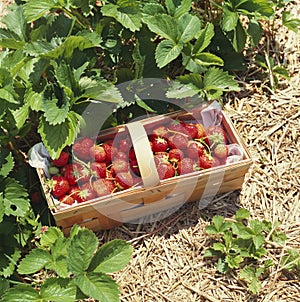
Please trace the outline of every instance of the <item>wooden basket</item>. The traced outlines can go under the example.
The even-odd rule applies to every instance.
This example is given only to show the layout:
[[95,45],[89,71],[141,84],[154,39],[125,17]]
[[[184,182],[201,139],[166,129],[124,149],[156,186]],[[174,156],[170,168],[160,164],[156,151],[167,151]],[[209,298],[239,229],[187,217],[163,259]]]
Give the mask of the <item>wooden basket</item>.
[[166,117],[175,118],[183,120],[195,119],[199,120],[199,116],[195,116],[197,112],[188,113],[179,111],[171,114],[152,117],[122,126],[101,131],[99,136],[100,140],[108,139],[123,131],[129,130],[130,135],[135,149],[144,185],[115,193],[73,206],[58,209],[46,183],[46,177],[43,169],[38,168],[37,172],[47,200],[48,205],[58,226],[67,234],[75,223],[96,231],[113,228],[124,223],[141,222],[150,222],[161,213],[176,211],[186,202],[199,201],[199,207],[204,208],[209,202],[211,196],[240,189],[243,184],[245,175],[252,163],[251,155],[228,117],[222,111],[222,125],[226,132],[229,143],[237,143],[243,149],[243,158],[237,162],[191,173],[159,181],[155,167],[152,153],[149,143],[145,144],[146,136],[143,129],[160,121]]

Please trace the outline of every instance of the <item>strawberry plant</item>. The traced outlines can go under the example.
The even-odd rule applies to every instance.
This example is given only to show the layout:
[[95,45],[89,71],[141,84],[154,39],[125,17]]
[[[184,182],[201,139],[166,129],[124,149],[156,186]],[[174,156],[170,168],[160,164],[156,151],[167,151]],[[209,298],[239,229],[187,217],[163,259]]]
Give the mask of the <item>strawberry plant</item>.
[[[92,231],[75,225],[72,229],[69,238],[65,237],[60,229],[53,227],[46,228],[44,227],[36,232],[35,243],[35,248],[30,251],[19,263],[17,267],[18,276],[24,280],[29,277],[34,281],[30,284],[26,283],[22,284],[18,283],[10,288],[8,288],[8,281],[2,281],[0,288],[7,289],[1,293],[1,302],[10,301],[48,301],[58,302],[63,301],[76,301],[80,299],[93,298],[98,301],[119,301],[119,294],[118,285],[108,274],[115,272],[123,268],[127,264],[131,257],[132,249],[130,245],[124,241],[117,239],[104,244],[99,247],[98,239]],[[35,280],[34,274],[43,272],[44,278],[42,284],[39,280]]]
[[[214,216],[211,224],[206,227],[206,233],[212,238],[212,246],[206,249],[204,256],[216,260],[216,269],[221,273],[225,274],[229,272],[236,273],[239,279],[247,283],[249,291],[255,294],[259,293],[262,287],[261,282],[270,272],[270,270],[274,265],[270,252],[272,247],[279,248],[284,248],[286,237],[283,233],[278,230],[278,223],[273,224],[269,221],[254,219],[249,219],[250,215],[248,210],[241,208],[236,213],[233,219],[226,219],[219,215]],[[298,251],[288,249],[285,255],[281,261],[282,269],[287,269],[293,271],[299,270],[299,264],[300,256]]]

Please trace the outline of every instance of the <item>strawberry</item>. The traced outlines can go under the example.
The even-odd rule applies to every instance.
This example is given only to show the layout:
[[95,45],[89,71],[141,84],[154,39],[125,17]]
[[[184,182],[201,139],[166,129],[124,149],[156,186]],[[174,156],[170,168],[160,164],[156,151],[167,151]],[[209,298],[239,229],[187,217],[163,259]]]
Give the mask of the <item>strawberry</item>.
[[129,138],[124,138],[126,139],[121,139],[118,143],[119,152],[120,151],[126,153],[128,153],[132,145],[132,144]]
[[185,129],[185,124],[184,122],[177,119],[176,120],[172,120],[169,124],[168,127],[169,131],[174,132],[182,133],[187,134],[187,131]]
[[173,163],[179,162],[184,156],[184,154],[182,150],[174,148],[176,149],[170,149],[169,152],[169,161]]
[[77,200],[78,203],[81,203],[95,198],[96,197],[96,193],[95,192],[91,186],[90,183],[84,183],[84,184],[79,187],[80,186],[75,186],[70,190],[69,195],[73,197],[73,199]]
[[195,125],[197,129],[197,134],[195,138],[198,139],[205,139],[206,137],[206,131],[204,126],[200,123],[196,123]]
[[69,158],[69,153],[65,151],[62,151],[58,158],[53,160],[52,161],[53,164],[57,167],[61,167],[65,166],[68,162]]
[[198,129],[196,125],[192,123],[189,123],[185,124],[185,129],[191,139],[193,139],[197,137],[198,133]]
[[156,152],[154,155],[154,161],[156,165],[156,166],[160,164],[160,163],[164,163],[168,162],[169,158],[169,153],[165,152]]
[[189,141],[187,147],[187,154],[189,158],[194,159],[198,159],[204,152],[205,148],[200,142],[194,141]]
[[76,182],[84,182],[88,181],[90,177],[90,173],[88,169],[82,165],[78,163],[72,163],[67,165],[60,171],[62,172],[64,177],[67,179],[70,185],[74,185],[78,183]]
[[106,153],[104,147],[100,145],[93,145],[89,150],[90,158],[96,161],[97,162],[104,162],[106,158]]
[[136,156],[135,151],[132,147],[129,151],[129,152],[128,156],[130,160],[136,160]]
[[176,133],[169,137],[168,141],[170,149],[186,149],[188,142],[188,137],[182,134]]
[[107,164],[111,164],[109,163],[111,162],[113,157],[114,157],[118,150],[117,150],[115,146],[114,148],[108,140],[107,142],[103,143],[102,146],[104,149],[106,154],[106,158],[105,160]]
[[90,169],[93,175],[94,175],[99,178],[104,178],[106,177],[106,173],[107,167],[106,163],[102,162],[94,162],[90,164]]
[[130,164],[130,168],[133,173],[138,176],[140,176],[140,173],[137,160],[135,159],[136,160],[131,160],[129,164]]
[[129,165],[127,161],[120,159],[116,158],[118,159],[113,160],[112,167],[111,166],[111,171],[115,174],[122,172],[128,172],[129,168]]
[[92,185],[93,190],[95,191],[97,196],[99,197],[111,194],[115,189],[115,186],[113,181],[112,180],[104,179],[101,178],[93,182]]
[[157,169],[160,180],[167,179],[175,176],[175,173],[176,171],[172,164],[167,162],[163,162],[158,164]]
[[178,167],[177,170],[179,175],[181,175],[191,173],[195,171],[195,164],[193,160],[191,158],[185,157],[178,163]]
[[68,205],[72,205],[75,201],[73,197],[69,195],[64,195],[60,197],[59,200],[60,202]]
[[70,187],[68,180],[63,176],[53,176],[51,180],[50,181],[50,185],[52,194],[56,197],[60,197],[64,195],[69,191]]
[[116,187],[120,190],[124,190],[129,188],[133,186],[133,178],[131,174],[127,172],[119,172],[121,173],[117,173],[115,179]]
[[122,151],[118,151],[114,156],[114,159],[119,159],[127,161],[128,159],[128,157],[126,153]]
[[158,126],[152,130],[151,134],[153,138],[159,137],[163,138],[167,138],[169,135],[168,130],[166,126],[160,125],[162,126]]
[[165,152],[168,148],[168,143],[166,139],[161,137],[157,137],[152,140],[152,151],[155,152]]
[[205,153],[199,157],[199,164],[200,168],[204,169],[208,169],[212,167],[213,165],[213,158],[209,155]]
[[75,185],[76,186],[72,186],[69,191],[69,196],[70,196],[75,200],[80,203],[84,201],[84,199],[82,197],[81,192],[81,188],[80,190],[79,186]]
[[211,126],[206,129],[206,133],[208,138],[209,144],[210,146],[214,146],[218,144],[226,144],[227,139],[226,138],[226,134],[224,130],[221,126]]
[[78,157],[80,159],[86,161],[90,159],[90,155],[89,150],[94,144],[94,142],[92,139],[88,138],[85,138],[75,142],[72,148],[74,155]]
[[228,156],[228,149],[227,145],[222,144],[218,144],[213,150],[214,155],[218,158],[223,160],[227,158]]

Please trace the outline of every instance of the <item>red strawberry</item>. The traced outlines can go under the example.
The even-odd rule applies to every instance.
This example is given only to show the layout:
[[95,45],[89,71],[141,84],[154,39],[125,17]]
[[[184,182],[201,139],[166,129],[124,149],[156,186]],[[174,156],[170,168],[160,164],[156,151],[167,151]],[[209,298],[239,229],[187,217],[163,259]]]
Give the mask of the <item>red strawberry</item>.
[[224,163],[219,159],[217,157],[213,157],[212,167],[213,166],[214,167],[219,166]]
[[90,164],[90,168],[93,175],[100,178],[105,178],[106,176],[106,172],[107,168],[106,163],[102,162],[94,162]]
[[75,201],[73,197],[69,195],[64,195],[60,197],[59,200],[60,202],[68,205],[72,205]]
[[118,150],[109,143],[111,142],[106,142],[102,144],[103,149],[104,148],[106,155],[106,160],[105,160],[107,164],[111,164],[109,163],[111,162],[113,157],[114,157]]
[[94,144],[94,142],[92,139],[88,138],[85,138],[81,140],[75,142],[72,148],[74,154],[80,159],[86,161],[90,159],[90,155],[89,150]]
[[167,162],[161,162],[157,167],[157,169],[159,177],[161,180],[170,178],[175,176],[175,173],[176,171],[172,164]]
[[80,186],[76,186],[72,187],[69,193],[69,195],[73,197],[74,200],[77,200],[78,203],[80,203],[84,202],[88,200],[94,199],[96,197],[96,193],[95,192],[91,186],[90,183],[84,183],[84,184],[79,187]]
[[192,123],[189,123],[185,124],[185,129],[187,132],[189,136],[189,137],[193,139],[197,137],[198,133],[198,129],[196,125]]
[[132,147],[129,151],[129,155],[128,156],[130,160],[136,160],[136,156],[135,151]]
[[200,155],[199,162],[199,164],[200,168],[204,169],[208,169],[212,167],[213,165],[213,158],[209,155],[204,153],[201,157]]
[[179,149],[172,149],[170,150],[169,151],[169,161],[172,162],[178,162],[182,159],[184,158],[184,152]]
[[169,123],[168,128],[171,131],[181,133],[187,134],[187,131],[185,129],[185,123],[182,121],[175,119],[177,120],[173,120]]
[[168,148],[168,143],[166,139],[161,137],[157,137],[152,140],[152,151],[155,152],[165,152]]
[[160,164],[161,163],[167,163],[169,159],[169,154],[166,152],[158,152],[154,154],[154,161],[156,165],[156,166]]
[[93,182],[92,185],[93,190],[95,191],[98,197],[99,197],[111,194],[115,189],[115,186],[113,181],[111,180],[101,178]]
[[133,173],[138,176],[140,176],[140,173],[137,160],[135,159],[136,160],[131,160],[130,163],[130,168]]
[[75,200],[80,203],[84,201],[81,195],[81,188],[80,190],[79,186],[75,185],[74,187],[73,185],[69,191],[69,196],[70,196]]
[[185,157],[178,163],[178,167],[177,170],[179,175],[181,175],[191,173],[195,171],[195,164],[193,160],[191,158]]
[[197,134],[195,138],[198,139],[204,139],[206,138],[206,134],[205,127],[200,123],[196,123],[195,125],[197,129]]
[[53,176],[50,182],[51,191],[54,196],[56,197],[60,197],[64,195],[69,191],[70,187],[68,180],[63,176]]
[[127,161],[128,159],[128,157],[126,153],[121,151],[119,151],[114,155],[114,159],[119,159]]
[[63,175],[68,181],[70,185],[74,185],[78,183],[76,182],[85,182],[89,180],[90,176],[89,170],[85,167],[82,165],[78,163],[72,163],[74,164],[69,164],[64,167],[63,168],[61,171],[63,174]]
[[57,167],[61,167],[65,166],[68,162],[69,158],[69,153],[65,151],[62,151],[58,158],[53,160],[52,161],[53,164]]
[[93,145],[89,150],[90,158],[96,161],[97,162],[104,162],[106,158],[106,153],[103,147],[104,146],[98,145]]
[[228,156],[228,149],[227,145],[222,144],[218,144],[214,149],[213,152],[216,157],[223,160],[227,158]]
[[133,178],[131,174],[127,172],[121,172],[117,174],[116,173],[115,181],[116,185],[119,190],[124,190],[129,188],[133,186]]
[[128,153],[132,145],[132,144],[129,138],[124,138],[126,139],[121,139],[118,143],[118,148],[121,152]]
[[188,142],[188,137],[182,134],[176,133],[169,137],[168,141],[170,149],[186,149]]
[[168,130],[166,126],[160,125],[162,126],[158,126],[153,129],[151,133],[153,138],[159,137],[166,138],[170,135],[169,134]]
[[204,152],[205,148],[200,142],[194,141],[189,141],[187,147],[187,154],[189,158],[194,159],[198,159]]
[[127,161],[120,159],[116,158],[118,159],[113,160],[112,167],[111,166],[111,171],[115,174],[122,172],[128,172],[129,168],[129,165]]
[[206,129],[206,132],[210,146],[214,146],[218,144],[226,144],[227,139],[226,138],[226,134],[224,130],[221,126],[211,126]]

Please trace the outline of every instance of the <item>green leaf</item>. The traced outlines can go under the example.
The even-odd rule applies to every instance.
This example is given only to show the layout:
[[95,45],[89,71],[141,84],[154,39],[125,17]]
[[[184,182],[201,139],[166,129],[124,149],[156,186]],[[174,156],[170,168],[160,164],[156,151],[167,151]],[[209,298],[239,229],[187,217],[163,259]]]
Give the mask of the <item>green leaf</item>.
[[243,50],[246,44],[247,34],[243,26],[239,20],[238,20],[236,28],[230,32],[227,33],[227,37],[228,37],[235,51],[239,53]]
[[188,13],[181,16],[178,21],[178,36],[177,41],[179,42],[186,43],[190,41],[195,37],[195,33],[198,33],[201,27],[201,23],[198,17],[190,15]]
[[219,257],[217,264],[216,269],[217,267],[217,269],[220,273],[225,274],[229,271],[229,267],[227,263],[226,263],[224,259],[220,258]]
[[12,154],[10,151],[7,155],[7,152],[3,151],[5,150],[1,148],[0,151],[0,176],[5,177],[7,177],[12,170],[14,166],[14,159]]
[[287,11],[283,11],[282,16],[282,24],[288,28],[290,30],[295,31],[293,32],[297,33],[300,25],[300,19],[298,18],[294,18],[291,16],[291,12]]
[[175,44],[173,41],[167,40],[162,40],[158,45],[156,49],[155,56],[156,61],[159,68],[162,68],[177,58],[180,54],[182,49],[183,49],[183,45],[179,44]]
[[255,294],[259,293],[260,290],[262,285],[261,284],[259,277],[261,275],[262,271],[258,269],[256,271],[255,267],[251,266],[246,266],[240,271],[239,275],[241,279],[245,280],[248,285],[249,290],[253,293]]
[[265,242],[265,236],[262,234],[258,235],[257,235],[253,237],[253,242],[254,244],[256,249],[258,249],[262,247]]
[[6,279],[0,278],[0,297],[2,297],[5,291],[9,289],[9,281]]
[[50,227],[43,233],[42,234],[40,240],[40,246],[46,248],[51,247],[55,242],[58,238],[64,238],[63,232],[57,227]]
[[176,18],[178,18],[184,14],[190,11],[190,10],[192,6],[192,1],[190,0],[183,0],[179,1],[175,0],[166,0],[165,3],[168,13]]
[[10,215],[14,216],[25,217],[28,212],[30,208],[30,203],[28,198],[28,194],[24,187],[16,180],[11,178],[6,178],[4,182],[5,187],[3,191],[4,202],[5,206],[5,213],[8,217]]
[[48,151],[51,158],[57,158],[65,147],[72,144],[75,140],[80,129],[80,122],[79,117],[74,111],[70,111],[65,122],[60,124],[55,125],[51,125],[46,121],[45,117],[41,116],[38,131],[41,135],[42,141]]
[[224,61],[219,57],[211,53],[206,52],[202,52],[197,55],[194,61],[198,64],[202,66],[206,66],[215,65],[223,66],[224,65]]
[[232,76],[229,75],[228,72],[222,70],[214,67],[211,67],[205,74],[203,79],[204,89],[208,89],[211,87],[215,87],[223,90],[224,91],[240,91],[240,88],[239,88],[237,83]]
[[68,267],[71,272],[76,275],[82,274],[86,271],[89,266],[98,245],[98,240],[95,234],[91,230],[85,229],[79,229],[78,233],[72,239],[70,246],[68,250],[68,254],[73,256],[68,258]]
[[258,21],[254,19],[250,19],[249,21],[248,30],[247,28],[247,33],[251,36],[252,44],[255,46],[259,43],[261,39],[263,34],[263,30],[261,25]]
[[[6,265],[0,264],[2,266],[0,266],[2,270],[0,272],[0,276],[9,277],[14,274],[16,264],[18,260],[19,260],[21,256],[21,252],[19,248],[20,247],[13,248],[15,247],[10,246],[9,249],[14,249],[8,254],[10,255],[6,254],[4,255],[7,260],[8,258],[8,262]],[[1,252],[0,254],[1,256]]]
[[237,223],[232,224],[232,230],[233,234],[237,235],[238,236],[243,239],[248,239],[252,238],[255,234],[252,229],[246,226],[241,223],[237,222]]
[[217,231],[220,231],[221,227],[222,226],[224,221],[224,217],[220,215],[215,215],[212,219],[212,223],[213,223]]
[[213,250],[223,252],[221,253],[225,253],[226,252],[226,248],[225,245],[219,242],[215,242],[213,245]]
[[113,4],[107,4],[102,7],[102,14],[105,16],[112,17],[114,18],[126,28],[130,29],[133,32],[138,31],[141,27],[142,26],[140,9],[139,9],[138,5],[131,3],[131,5],[127,5],[126,6],[126,2],[124,2],[125,5],[121,6]]
[[43,105],[44,116],[46,121],[51,125],[56,126],[54,125],[62,124],[66,119],[67,118],[70,106],[70,105],[68,101],[64,96],[63,100],[60,100],[61,106],[58,106],[59,100],[55,98],[47,99],[44,100]]
[[287,80],[290,80],[290,76],[289,72],[285,67],[279,66],[275,66],[272,70],[274,74],[276,74],[283,78]]
[[214,25],[211,23],[207,23],[204,29],[200,30],[199,32],[199,36],[193,48],[193,54],[197,54],[202,52],[205,48],[207,48],[211,41],[211,40],[214,36]]
[[1,19],[1,23],[5,24],[9,30],[15,33],[19,39],[16,40],[20,40],[25,41],[26,35],[26,23],[23,12],[23,7],[21,6],[16,6],[14,5],[10,7],[10,12],[2,17]]
[[92,298],[102,302],[119,302],[119,293],[118,286],[115,281],[105,274],[103,273],[98,273],[90,272],[92,273],[83,274],[76,276],[76,284],[85,295]]
[[242,257],[239,255],[227,255],[225,258],[225,262],[228,264],[229,268],[234,268],[238,269],[240,267],[240,263],[243,261],[243,257]]
[[44,250],[40,249],[33,249],[24,257],[21,261],[18,267],[18,273],[23,274],[31,274],[35,273],[39,271],[45,267],[47,263],[51,261],[51,257],[50,253]]
[[76,299],[76,288],[75,284],[70,283],[68,279],[54,278],[48,278],[42,285],[40,290],[40,294],[43,300],[43,301],[60,302],[74,302]]
[[120,270],[124,268],[128,263],[131,257],[133,249],[131,245],[125,241],[116,239],[106,243],[101,246],[96,253],[92,260],[90,265],[88,269],[90,271],[108,273],[112,273]]
[[238,209],[235,215],[235,219],[238,221],[244,220],[249,218],[250,217],[250,213],[247,209],[243,208],[239,208],[241,209]]
[[148,17],[145,17],[144,20],[150,30],[158,35],[171,41],[176,42],[177,34],[177,20],[168,15],[164,14],[160,14],[160,15]]
[[24,97],[24,101],[29,105],[31,109],[35,111],[39,111],[42,110],[43,106],[43,102],[44,98],[42,93],[39,93],[34,91],[30,88],[26,90]]
[[236,28],[238,20],[238,14],[235,12],[231,11],[225,7],[223,9],[223,13],[221,23],[221,27],[223,31],[228,32],[233,30]]
[[29,116],[29,105],[30,104],[26,103],[22,106],[21,106],[17,109],[13,111],[12,112],[13,115],[16,122],[16,125],[18,129],[21,129],[25,123]]
[[154,113],[157,112],[153,109],[144,101],[136,95],[135,94],[135,99],[138,106],[142,108],[148,112]]
[[28,1],[23,5],[24,9],[24,14],[27,22],[29,23],[34,21],[42,17],[47,13],[53,8],[60,8],[57,4],[57,2],[53,0],[31,0],[29,1]]
[[143,10],[142,12],[147,15],[154,16],[158,14],[163,14],[165,13],[165,9],[164,8],[161,4],[157,3],[147,3],[143,6]]
[[25,302],[23,301],[30,302],[39,302],[41,301],[39,293],[30,285],[18,285],[16,286],[11,288],[5,292],[0,301],[3,302]]
[[254,234],[258,235],[262,235],[261,234],[263,230],[263,222],[257,219],[254,219],[249,221],[249,227],[253,230]]
[[252,13],[261,14],[262,16],[271,17],[274,13],[273,5],[272,4],[271,5],[269,0],[251,0],[247,1],[241,1],[241,4],[238,5],[238,10],[246,14]]

